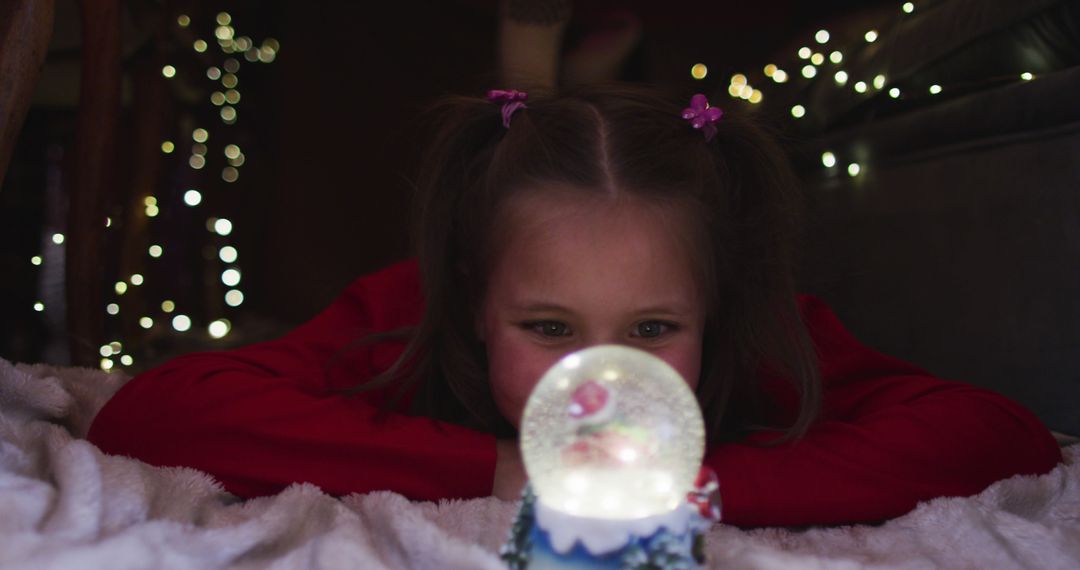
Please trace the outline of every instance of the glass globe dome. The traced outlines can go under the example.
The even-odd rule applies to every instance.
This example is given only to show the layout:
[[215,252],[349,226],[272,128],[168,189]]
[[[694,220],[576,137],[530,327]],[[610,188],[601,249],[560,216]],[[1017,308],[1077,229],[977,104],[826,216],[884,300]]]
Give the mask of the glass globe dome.
[[704,425],[698,402],[684,380],[670,365],[646,352],[624,346],[604,345],[585,349],[565,356],[544,374],[532,393],[523,413],[520,441],[524,464],[537,498],[545,507],[580,517],[603,519],[636,519],[667,513],[684,503],[698,473],[704,453]]

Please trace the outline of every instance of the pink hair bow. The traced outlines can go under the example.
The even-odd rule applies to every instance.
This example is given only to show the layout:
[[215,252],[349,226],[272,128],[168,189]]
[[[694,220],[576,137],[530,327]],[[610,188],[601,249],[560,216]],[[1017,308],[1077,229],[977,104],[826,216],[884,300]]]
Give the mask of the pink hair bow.
[[690,107],[683,110],[682,114],[682,118],[689,121],[694,128],[702,130],[704,134],[706,142],[710,142],[717,132],[715,125],[723,115],[723,111],[719,108],[710,106],[704,94],[699,93],[694,95],[691,99]]
[[488,91],[487,96],[488,101],[498,103],[502,103],[502,119],[504,127],[509,128],[512,115],[519,109],[527,107],[524,102],[528,96],[526,92],[515,90],[493,90]]

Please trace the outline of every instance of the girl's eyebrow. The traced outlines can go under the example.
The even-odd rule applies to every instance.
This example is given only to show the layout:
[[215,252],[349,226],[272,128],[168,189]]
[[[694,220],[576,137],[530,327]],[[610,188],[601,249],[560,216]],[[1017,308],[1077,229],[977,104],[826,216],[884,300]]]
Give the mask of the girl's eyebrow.
[[514,308],[526,312],[533,312],[537,313],[544,312],[552,312],[569,314],[574,313],[570,309],[554,303],[544,302],[534,302],[519,304]]
[[[691,313],[690,308],[681,302],[669,302],[649,306],[633,311],[634,315],[653,315],[684,316]],[[513,308],[523,312],[536,313],[551,313],[574,314],[573,310],[558,304],[549,302],[534,302],[519,304]]]

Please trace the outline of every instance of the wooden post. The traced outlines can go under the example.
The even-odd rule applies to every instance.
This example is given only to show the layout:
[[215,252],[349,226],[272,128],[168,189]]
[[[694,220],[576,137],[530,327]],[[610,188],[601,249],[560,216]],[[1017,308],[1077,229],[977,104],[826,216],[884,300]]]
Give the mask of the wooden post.
[[4,0],[0,5],[0,186],[2,183],[44,62],[53,31],[54,9],[54,0]]
[[83,44],[73,179],[69,201],[66,261],[66,279],[69,339],[72,365],[95,366],[99,359],[98,350],[104,340],[104,311],[102,247],[105,224],[104,208],[115,182],[116,141],[121,107],[121,67],[120,0],[81,0]]

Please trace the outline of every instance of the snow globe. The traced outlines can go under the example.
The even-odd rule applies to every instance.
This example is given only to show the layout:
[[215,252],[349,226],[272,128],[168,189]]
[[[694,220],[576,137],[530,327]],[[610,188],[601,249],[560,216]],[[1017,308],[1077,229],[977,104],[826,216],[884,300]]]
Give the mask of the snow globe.
[[698,568],[704,564],[703,534],[721,515],[716,475],[701,466],[704,450],[704,424],[696,398],[678,372],[658,358],[646,352],[624,346],[602,345],[571,353],[552,366],[537,383],[523,412],[519,442],[529,480],[519,512],[500,555],[512,569],[635,568]]

